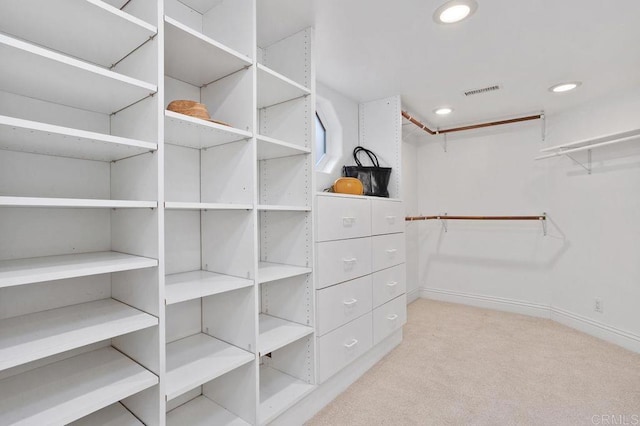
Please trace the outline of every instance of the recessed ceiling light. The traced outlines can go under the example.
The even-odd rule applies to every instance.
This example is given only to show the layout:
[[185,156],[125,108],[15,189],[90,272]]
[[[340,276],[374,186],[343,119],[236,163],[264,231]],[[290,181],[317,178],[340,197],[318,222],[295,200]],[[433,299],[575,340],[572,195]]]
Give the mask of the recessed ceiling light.
[[452,108],[448,107],[442,107],[434,110],[434,112],[438,115],[446,115],[450,114],[453,110]]
[[561,93],[570,91],[575,89],[581,85],[581,82],[567,82],[563,83],[557,84],[549,88],[549,90],[555,93]]
[[468,17],[476,11],[478,5],[476,0],[450,0],[438,8],[435,12],[433,16],[434,21],[441,24],[449,24],[458,22]]

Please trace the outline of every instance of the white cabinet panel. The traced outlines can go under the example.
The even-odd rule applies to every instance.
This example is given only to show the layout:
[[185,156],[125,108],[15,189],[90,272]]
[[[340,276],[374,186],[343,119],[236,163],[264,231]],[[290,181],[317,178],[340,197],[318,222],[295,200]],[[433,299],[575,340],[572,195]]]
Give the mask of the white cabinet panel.
[[373,343],[374,345],[379,343],[386,337],[403,326],[406,322],[406,295],[404,294],[373,310]]
[[317,298],[318,320],[318,331],[319,335],[323,335],[340,326],[372,310],[372,299],[371,276],[369,275],[357,279],[323,289],[318,292]]
[[373,295],[373,307],[377,307],[387,302],[392,299],[397,297],[406,292],[406,264],[401,264],[396,266],[376,272],[372,275]]
[[317,241],[324,241],[369,236],[371,232],[370,200],[363,198],[355,198],[337,197],[319,196],[317,202]]
[[372,315],[369,313],[343,326],[324,336],[318,338],[318,378],[319,384],[323,382],[367,351],[372,347],[372,331],[371,327]]
[[375,235],[404,232],[405,224],[405,215],[404,204],[400,201],[381,199],[371,199],[372,229],[372,234]]
[[371,271],[371,238],[360,238],[356,239],[326,242],[317,244],[317,258],[318,278],[317,285],[318,289],[334,284],[369,274]]
[[372,237],[372,261],[373,271],[377,271],[391,267],[405,262],[406,254],[405,236],[402,232],[397,234],[391,234]]

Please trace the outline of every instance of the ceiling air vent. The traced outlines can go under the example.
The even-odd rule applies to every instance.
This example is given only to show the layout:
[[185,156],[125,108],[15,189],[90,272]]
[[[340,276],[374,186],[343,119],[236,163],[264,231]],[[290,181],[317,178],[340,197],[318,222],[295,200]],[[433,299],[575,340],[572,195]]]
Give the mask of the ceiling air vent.
[[500,85],[494,85],[492,86],[485,87],[483,88],[475,89],[467,91],[464,92],[465,96],[469,96],[481,94],[489,92],[496,91],[500,89]]

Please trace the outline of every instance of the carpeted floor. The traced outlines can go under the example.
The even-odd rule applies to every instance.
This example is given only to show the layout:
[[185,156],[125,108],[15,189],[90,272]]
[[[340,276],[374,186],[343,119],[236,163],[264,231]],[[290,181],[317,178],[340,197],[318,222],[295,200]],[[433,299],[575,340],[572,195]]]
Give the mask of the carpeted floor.
[[535,425],[612,424],[640,425],[640,355],[547,320],[453,304],[419,299],[410,305],[402,343],[335,400],[308,422],[308,426],[325,425]]

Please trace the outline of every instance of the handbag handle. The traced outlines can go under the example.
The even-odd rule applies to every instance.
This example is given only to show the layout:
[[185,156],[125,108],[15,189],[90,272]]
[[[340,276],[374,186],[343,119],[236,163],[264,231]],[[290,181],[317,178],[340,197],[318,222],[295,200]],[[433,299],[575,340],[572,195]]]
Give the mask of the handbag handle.
[[358,146],[354,148],[353,152],[353,156],[356,163],[359,167],[363,167],[361,162],[358,157],[358,153],[362,152],[366,153],[370,160],[373,166],[373,167],[380,168],[379,162],[377,157],[376,154],[369,150],[361,146]]

